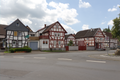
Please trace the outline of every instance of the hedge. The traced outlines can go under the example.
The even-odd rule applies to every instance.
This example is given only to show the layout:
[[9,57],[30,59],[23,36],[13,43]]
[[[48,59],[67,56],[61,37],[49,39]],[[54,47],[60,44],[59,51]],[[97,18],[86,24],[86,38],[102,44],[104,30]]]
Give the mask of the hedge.
[[12,53],[19,51],[31,52],[32,50],[32,49],[28,47],[24,47],[22,48],[11,48],[9,51]]

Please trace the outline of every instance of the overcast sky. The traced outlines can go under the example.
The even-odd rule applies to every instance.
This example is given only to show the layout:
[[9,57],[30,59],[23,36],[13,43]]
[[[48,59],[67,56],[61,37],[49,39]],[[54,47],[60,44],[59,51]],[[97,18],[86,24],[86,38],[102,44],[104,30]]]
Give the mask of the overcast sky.
[[29,26],[33,31],[36,31],[41,28],[44,27],[44,23],[45,24],[49,25],[57,21],[59,21],[69,34],[70,33],[75,33],[81,30],[83,30],[93,28],[99,28],[103,29],[108,27],[108,25],[109,25],[111,29],[113,25],[113,21],[112,20],[117,17],[118,17],[118,13],[120,12],[119,8],[120,4],[120,0],[0,0],[0,24],[5,24],[9,25],[10,24],[17,19],[20,19],[24,24]]

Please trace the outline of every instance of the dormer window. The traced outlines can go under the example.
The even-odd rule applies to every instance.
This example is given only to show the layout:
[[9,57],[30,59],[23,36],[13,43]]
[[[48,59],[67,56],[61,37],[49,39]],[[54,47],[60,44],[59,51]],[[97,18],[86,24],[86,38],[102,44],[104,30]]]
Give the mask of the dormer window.
[[16,22],[16,26],[19,26],[21,24],[17,23]]

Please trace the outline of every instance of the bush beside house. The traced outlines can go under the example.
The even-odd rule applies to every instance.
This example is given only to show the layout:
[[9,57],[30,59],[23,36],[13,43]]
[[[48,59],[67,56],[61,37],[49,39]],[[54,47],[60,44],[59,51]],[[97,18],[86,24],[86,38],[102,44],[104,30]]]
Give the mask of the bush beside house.
[[27,52],[31,52],[32,50],[32,49],[26,46],[22,48],[11,48],[8,50],[12,53],[17,52],[23,52],[21,51]]

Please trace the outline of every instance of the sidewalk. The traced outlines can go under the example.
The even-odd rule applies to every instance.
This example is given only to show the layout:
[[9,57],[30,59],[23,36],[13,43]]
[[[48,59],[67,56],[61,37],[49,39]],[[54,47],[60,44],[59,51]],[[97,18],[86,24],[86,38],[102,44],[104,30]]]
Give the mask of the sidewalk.
[[29,53],[21,53],[23,52],[19,53],[4,53],[4,51],[0,51],[0,55],[15,55],[28,54],[41,54],[50,53],[52,52],[48,52],[36,51],[32,51]]

